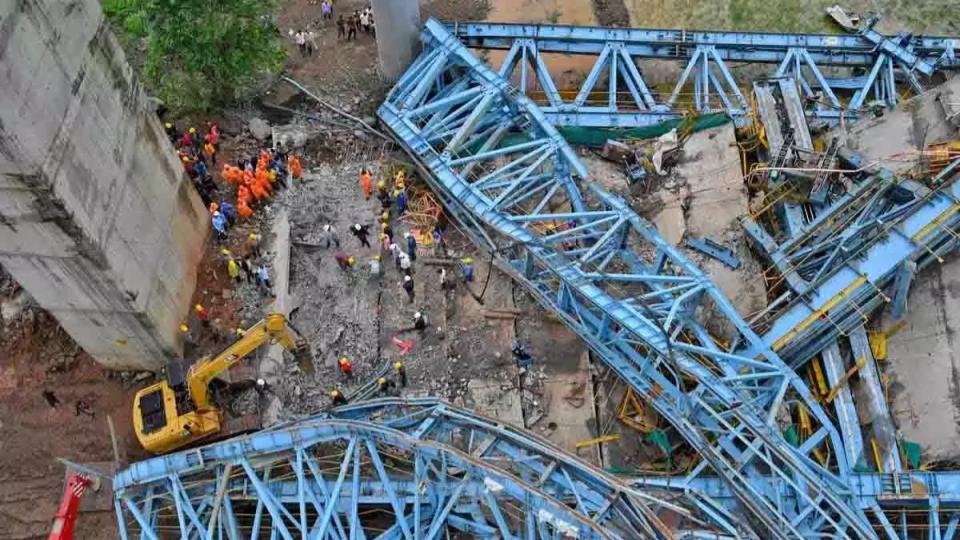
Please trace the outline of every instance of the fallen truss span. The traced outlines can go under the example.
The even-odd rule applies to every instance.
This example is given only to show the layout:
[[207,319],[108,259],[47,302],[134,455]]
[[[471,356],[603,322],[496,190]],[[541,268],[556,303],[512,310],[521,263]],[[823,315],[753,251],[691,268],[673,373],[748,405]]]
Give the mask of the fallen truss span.
[[[641,395],[645,397],[704,460],[690,475],[716,475],[723,479],[749,517],[744,526],[760,537],[806,538],[824,536],[869,538],[875,530],[846,480],[851,470],[843,455],[841,439],[830,418],[797,375],[754,332],[707,277],[619,199],[586,182],[588,172],[540,109],[474,56],[439,22],[429,20],[423,33],[424,51],[389,95],[378,115],[424,170],[426,179],[479,245],[488,250],[549,309],[555,312],[609,365]],[[774,420],[801,407],[815,420],[814,435],[798,448],[785,442]],[[726,347],[719,345],[703,320],[729,333]],[[826,449],[830,459],[826,466],[812,458],[813,452]],[[744,346],[757,353],[746,357],[735,352]],[[793,503],[785,506],[785,495],[791,495]]]
[[[836,122],[842,114],[854,119],[871,102],[895,107],[904,88],[920,93],[924,80],[938,71],[960,69],[955,49],[960,42],[952,38],[905,35],[885,36],[868,27],[856,35],[833,35],[581,27],[577,26],[488,23],[451,24],[448,29],[471,48],[508,51],[499,66],[499,74],[507,79],[516,78],[518,90],[535,100],[551,123],[564,126],[633,127],[655,124],[679,117],[690,107],[700,113],[722,111],[737,119],[749,114],[751,107],[729,69],[736,63],[774,64],[770,77],[790,77],[798,82],[810,117]],[[561,93],[550,68],[551,59],[570,55],[596,58],[591,69],[575,92]],[[658,95],[644,76],[643,62],[648,60],[673,61],[681,68],[669,94]]]
[[122,538],[167,539],[174,530],[182,538],[319,539],[374,538],[434,539],[460,533],[483,538],[589,538],[602,539],[733,538],[736,531],[720,506],[707,515],[699,512],[694,490],[633,489],[532,434],[432,399],[399,400],[388,399],[365,402],[240,438],[137,463],[114,478],[115,502]]

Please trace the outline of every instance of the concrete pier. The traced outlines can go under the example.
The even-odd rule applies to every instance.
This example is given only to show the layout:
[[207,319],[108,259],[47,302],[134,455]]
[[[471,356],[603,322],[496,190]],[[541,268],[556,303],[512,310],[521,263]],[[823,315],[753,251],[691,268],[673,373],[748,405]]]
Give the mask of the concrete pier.
[[381,73],[387,81],[396,81],[410,64],[419,51],[420,14],[418,0],[372,0],[372,4],[376,26],[376,36]]
[[119,45],[105,23],[98,0],[27,0],[0,2],[0,263],[44,308],[52,313],[76,342],[101,363],[112,368],[157,369],[179,351],[177,327],[188,311],[198,265],[210,227],[206,211],[186,176]]

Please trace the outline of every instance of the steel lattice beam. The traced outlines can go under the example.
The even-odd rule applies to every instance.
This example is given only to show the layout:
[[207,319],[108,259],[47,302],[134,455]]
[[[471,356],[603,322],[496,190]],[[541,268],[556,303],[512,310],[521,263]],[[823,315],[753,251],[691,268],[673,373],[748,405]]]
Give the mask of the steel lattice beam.
[[[722,111],[737,119],[749,114],[749,108],[728,67],[732,63],[765,63],[777,65],[771,76],[794,78],[804,96],[815,104],[806,111],[812,116],[835,122],[843,114],[852,119],[870,102],[879,101],[890,107],[897,105],[897,82],[904,81],[915,93],[923,90],[918,76],[929,76],[941,69],[960,69],[960,60],[954,55],[959,39],[943,37],[884,36],[870,28],[857,35],[831,35],[602,28],[573,26],[488,23],[457,23],[447,28],[470,48],[507,50],[499,72],[508,79],[516,73],[520,90],[535,99],[548,119],[557,126],[630,127],[651,125],[677,118],[685,113],[677,98],[683,93],[691,93],[690,105],[699,113]],[[549,71],[549,54],[595,56],[594,66],[572,99],[564,99]],[[675,61],[684,66],[669,96],[656,96],[644,78],[642,62],[648,59]],[[842,93],[850,94],[851,100],[845,104],[837,97]],[[868,70],[862,75],[849,72],[851,67]]]
[[[428,21],[423,35],[425,49],[379,110],[380,117],[423,169],[430,184],[478,243],[498,256],[510,273],[581,336],[594,351],[664,416],[704,460],[690,475],[719,474],[752,518],[751,525],[765,536],[801,538],[819,534],[870,537],[874,532],[845,482],[849,472],[838,433],[804,384],[738,315],[712,282],[619,199],[583,182],[587,171],[539,109],[473,56],[437,21]],[[802,405],[819,424],[812,437],[798,449],[787,444],[775,426],[777,417]],[[731,333],[728,344],[719,346],[704,324],[704,317]],[[824,467],[811,456],[827,447],[832,460]],[[760,351],[748,357],[735,352],[739,346],[756,347]],[[789,507],[782,504],[784,493],[794,493],[798,504]],[[484,117],[468,123],[482,101]]]
[[[755,246],[772,262],[793,290],[790,300],[766,319],[758,322],[765,343],[797,367],[824,349],[839,336],[863,325],[873,311],[897,298],[903,303],[903,282],[895,284],[897,276],[906,265],[911,274],[934,262],[940,262],[960,244],[956,229],[960,224],[960,186],[957,181],[960,159],[927,184],[897,177],[890,170],[868,168],[856,186],[795,231],[794,235],[778,243],[763,232],[758,224],[746,222],[746,229]],[[867,165],[862,157],[852,152],[844,152],[841,157],[855,171]]]
[[[444,537],[448,530],[484,537],[543,539],[563,537],[621,539],[692,537],[732,538],[736,531],[728,522],[718,527],[705,521],[726,514],[722,506],[711,507],[686,495],[696,490],[633,489],[528,433],[432,399],[406,400],[388,399],[362,403],[244,437],[141,462],[116,476],[114,486],[122,537],[161,538],[168,527],[178,531],[183,538],[403,538],[430,539]],[[709,508],[709,515],[696,507]]]

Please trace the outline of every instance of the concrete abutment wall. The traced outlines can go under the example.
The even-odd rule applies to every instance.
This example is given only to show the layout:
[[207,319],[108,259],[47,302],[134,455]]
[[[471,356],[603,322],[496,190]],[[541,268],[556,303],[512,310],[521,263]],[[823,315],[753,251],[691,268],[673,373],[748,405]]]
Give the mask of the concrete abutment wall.
[[141,86],[104,19],[98,0],[10,0],[0,2],[0,262],[88,353],[109,368],[157,369],[179,352],[178,323],[187,314],[209,226],[206,210],[183,172],[155,114],[150,111]]

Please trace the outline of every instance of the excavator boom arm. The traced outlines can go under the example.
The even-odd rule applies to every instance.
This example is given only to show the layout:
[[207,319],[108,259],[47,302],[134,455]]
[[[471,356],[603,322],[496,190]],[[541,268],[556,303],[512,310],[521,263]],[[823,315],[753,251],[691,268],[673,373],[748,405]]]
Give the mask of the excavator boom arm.
[[270,313],[262,320],[246,331],[242,337],[229,346],[215,357],[200,360],[191,368],[187,378],[191,397],[197,409],[201,410],[210,406],[208,386],[210,382],[220,374],[242,361],[245,357],[265,343],[275,340],[286,349],[292,351],[296,349],[300,337],[288,324],[284,316],[277,313]]

